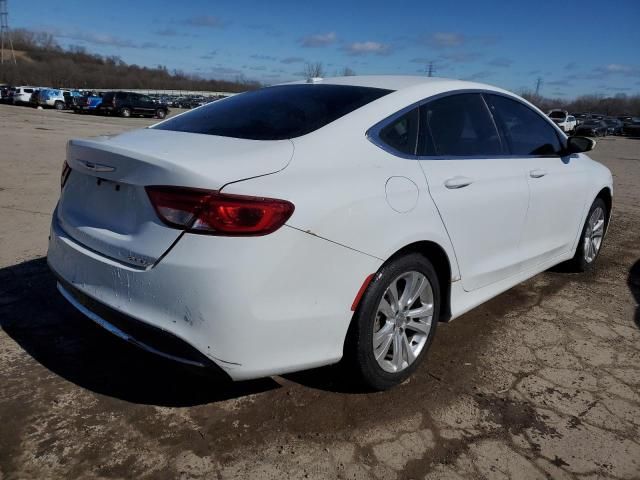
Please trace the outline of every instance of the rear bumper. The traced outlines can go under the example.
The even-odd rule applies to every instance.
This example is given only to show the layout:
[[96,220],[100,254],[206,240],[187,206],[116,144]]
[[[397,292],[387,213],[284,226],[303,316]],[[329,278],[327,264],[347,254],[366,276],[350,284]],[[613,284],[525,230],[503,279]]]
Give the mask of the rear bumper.
[[146,351],[183,364],[200,367],[211,367],[216,366],[213,362],[190,345],[167,332],[163,330],[138,321],[94,300],[60,278],[56,288],[68,302],[87,317],[106,330],[118,337]]
[[[64,297],[86,316],[113,333],[148,351],[189,364],[216,365],[235,381],[306,369],[337,362],[341,358],[345,335],[352,315],[350,308],[364,278],[379,268],[380,260],[286,226],[265,237],[235,238],[185,234],[158,263],[146,269],[139,269],[119,263],[86,248],[67,235],[58,224],[54,213],[47,262],[60,280],[60,290]],[[156,336],[165,338],[158,343]]]

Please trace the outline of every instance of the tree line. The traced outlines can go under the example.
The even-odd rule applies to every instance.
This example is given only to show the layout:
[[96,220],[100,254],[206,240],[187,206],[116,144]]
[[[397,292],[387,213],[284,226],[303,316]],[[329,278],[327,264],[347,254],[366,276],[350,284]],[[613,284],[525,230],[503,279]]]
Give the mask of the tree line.
[[44,32],[36,32],[24,29],[12,30],[12,37],[17,63],[6,63],[0,66],[0,83],[15,85],[28,85],[58,87],[103,89],[112,88],[185,90],[219,91],[237,92],[258,88],[260,83],[247,80],[240,76],[233,81],[209,79],[177,70],[169,71],[166,66],[148,67],[125,63],[119,56],[104,56],[88,52],[83,46],[60,47],[52,34]]
[[567,110],[571,113],[591,113],[615,116],[622,115],[640,116],[640,95],[628,95],[624,93],[619,93],[613,96],[609,96],[601,94],[591,94],[579,96],[574,99],[570,100],[558,98],[554,99],[545,97],[531,92],[526,91],[520,93],[523,97],[545,112],[545,113],[554,108]]

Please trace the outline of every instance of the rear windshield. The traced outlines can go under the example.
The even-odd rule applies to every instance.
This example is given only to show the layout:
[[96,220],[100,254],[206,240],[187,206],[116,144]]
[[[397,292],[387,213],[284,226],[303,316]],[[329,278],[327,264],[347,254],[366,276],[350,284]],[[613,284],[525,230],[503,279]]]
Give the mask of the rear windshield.
[[201,108],[166,121],[154,128],[168,130],[256,140],[280,140],[298,137],[314,131],[355,110],[391,92],[385,89],[339,85],[304,85],[287,85],[270,87],[237,95],[221,101],[215,101]]
[[566,114],[562,112],[557,111],[555,112],[551,112],[549,115],[550,118],[564,119],[566,115]]

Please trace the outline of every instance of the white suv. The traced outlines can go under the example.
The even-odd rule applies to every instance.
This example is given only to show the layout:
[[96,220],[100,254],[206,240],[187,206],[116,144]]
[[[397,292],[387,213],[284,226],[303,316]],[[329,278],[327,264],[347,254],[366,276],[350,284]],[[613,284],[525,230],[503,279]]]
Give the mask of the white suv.
[[20,86],[12,88],[12,95],[11,93],[12,100],[13,105],[23,104],[28,104],[30,101],[32,95],[36,89],[35,87],[27,86]]
[[577,122],[574,116],[569,115],[567,111],[563,110],[556,109],[549,111],[548,115],[558,126],[563,132],[568,133],[573,132],[577,126]]

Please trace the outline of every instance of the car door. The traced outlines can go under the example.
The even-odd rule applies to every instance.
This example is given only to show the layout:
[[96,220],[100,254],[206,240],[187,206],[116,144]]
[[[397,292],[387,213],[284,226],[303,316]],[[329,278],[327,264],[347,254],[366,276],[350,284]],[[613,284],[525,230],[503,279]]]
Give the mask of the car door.
[[143,114],[147,115],[154,114],[156,106],[151,97],[144,95],[140,95],[139,102],[140,109]]
[[530,196],[529,206],[522,241],[522,248],[527,258],[522,268],[529,269],[572,250],[581,226],[582,217],[585,206],[587,186],[587,174],[580,154],[564,154],[564,139],[546,118],[524,103],[512,98],[496,94],[484,94],[486,99],[514,159],[525,167]]
[[420,107],[420,140],[418,150],[430,193],[437,207],[452,242],[461,273],[464,290],[471,291],[499,281],[518,273],[523,259],[519,244],[524,226],[528,204],[528,192],[525,165],[508,157],[504,146],[488,109],[480,93],[461,93],[441,97],[427,102]]

